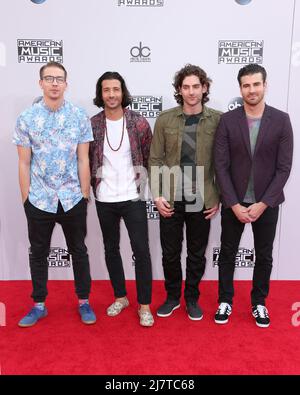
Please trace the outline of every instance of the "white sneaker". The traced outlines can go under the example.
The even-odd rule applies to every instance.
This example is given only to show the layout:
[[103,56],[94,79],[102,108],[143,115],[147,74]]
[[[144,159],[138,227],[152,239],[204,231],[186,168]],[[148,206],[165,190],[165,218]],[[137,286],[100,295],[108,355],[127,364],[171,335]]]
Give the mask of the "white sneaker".
[[230,304],[223,302],[219,304],[219,306],[215,315],[215,322],[219,324],[225,324],[228,322],[230,314],[232,313],[232,308]]

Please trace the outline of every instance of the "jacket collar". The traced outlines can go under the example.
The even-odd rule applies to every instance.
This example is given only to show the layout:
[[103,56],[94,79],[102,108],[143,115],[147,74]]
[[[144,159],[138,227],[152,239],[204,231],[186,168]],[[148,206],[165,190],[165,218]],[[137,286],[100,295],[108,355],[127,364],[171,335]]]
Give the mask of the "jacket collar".
[[[209,111],[208,106],[207,108],[204,104],[202,110],[202,118],[210,117],[211,115]],[[184,112],[183,111],[183,106],[179,106],[175,109],[176,113],[176,116],[183,116]]]

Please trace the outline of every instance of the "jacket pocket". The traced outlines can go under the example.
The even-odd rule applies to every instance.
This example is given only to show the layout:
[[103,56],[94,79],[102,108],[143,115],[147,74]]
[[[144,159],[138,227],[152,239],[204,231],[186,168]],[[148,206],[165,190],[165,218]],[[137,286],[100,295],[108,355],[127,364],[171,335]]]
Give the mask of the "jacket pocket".
[[177,129],[166,128],[165,131],[165,147],[166,153],[170,154],[172,152],[176,153],[178,144],[178,133]]

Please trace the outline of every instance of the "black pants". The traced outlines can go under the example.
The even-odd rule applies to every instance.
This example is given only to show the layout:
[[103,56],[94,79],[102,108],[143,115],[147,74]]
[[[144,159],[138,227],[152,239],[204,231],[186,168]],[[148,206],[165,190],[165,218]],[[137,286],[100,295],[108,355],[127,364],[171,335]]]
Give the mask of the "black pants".
[[[269,292],[269,285],[272,268],[273,257],[272,259],[273,242],[275,237],[279,207],[274,208],[268,207],[257,221],[251,223],[254,239],[254,245],[256,258],[253,276],[253,284],[251,294],[251,301],[252,305],[260,304],[265,306],[265,300]],[[235,215],[231,208],[222,208],[221,213],[222,218],[221,249],[218,263],[219,267],[219,303],[224,302],[232,304],[234,294],[233,281],[235,266],[235,261],[241,237],[245,224],[240,222]],[[244,206],[249,206],[251,204],[243,203]]]
[[56,222],[61,224],[68,248],[69,252],[72,256],[73,269],[75,282],[75,288],[78,298],[86,300],[89,296],[91,285],[91,281],[88,254],[87,249],[84,242],[86,234],[87,201],[83,199],[69,211],[64,212],[62,206],[59,201],[57,213],[51,213],[40,210],[31,204],[28,199],[24,202],[24,207],[27,218],[29,239],[31,247],[30,258],[30,266],[33,288],[33,292],[31,296],[35,302],[44,302],[48,293],[47,289],[48,271],[48,263],[47,259],[49,252],[52,234]]
[[186,277],[184,295],[186,301],[197,301],[200,295],[199,288],[199,283],[204,273],[206,261],[205,253],[208,241],[210,226],[210,220],[206,220],[203,211],[197,212],[185,212],[186,204],[183,200],[182,202],[175,202],[173,216],[168,218],[160,217],[160,235],[162,250],[162,260],[165,279],[165,288],[167,292],[167,300],[179,300],[181,295],[182,279],[181,256],[184,223],[186,226],[186,239],[187,247],[186,270]]
[[146,207],[145,202],[141,201],[130,201],[110,203],[96,201],[96,207],[104,242],[106,263],[112,285],[114,290],[114,294],[117,299],[126,296],[125,278],[121,255],[120,254],[120,221],[123,217],[127,229],[133,253],[135,257],[135,269],[138,304],[150,304],[152,291],[152,270],[148,239],[148,229]]

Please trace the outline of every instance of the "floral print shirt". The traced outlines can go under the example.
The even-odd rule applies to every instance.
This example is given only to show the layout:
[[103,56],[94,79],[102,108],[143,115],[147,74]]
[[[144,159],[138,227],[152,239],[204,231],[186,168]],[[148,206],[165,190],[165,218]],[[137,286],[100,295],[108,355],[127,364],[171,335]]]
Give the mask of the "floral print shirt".
[[62,204],[64,211],[68,211],[78,203],[82,198],[80,183],[78,173],[77,148],[78,144],[89,142],[93,140],[93,136],[90,121],[84,110],[65,100],[61,107],[54,111],[49,108],[42,99],[40,102],[33,104],[30,108],[26,110],[18,117],[15,131],[13,139],[13,143],[19,146],[31,148],[30,183],[29,196],[28,196],[30,203],[41,210],[52,213],[57,213],[58,201]]

